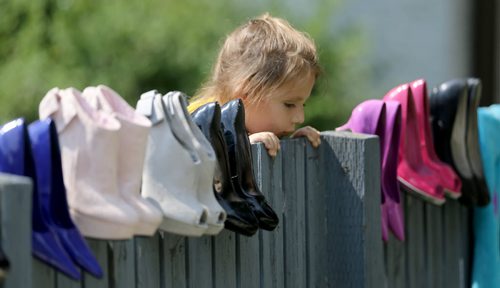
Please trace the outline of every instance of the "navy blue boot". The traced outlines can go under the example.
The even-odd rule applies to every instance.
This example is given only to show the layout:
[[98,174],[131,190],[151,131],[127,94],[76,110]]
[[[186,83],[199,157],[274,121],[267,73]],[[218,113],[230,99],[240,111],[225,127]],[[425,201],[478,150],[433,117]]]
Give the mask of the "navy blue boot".
[[36,172],[29,138],[27,128],[23,119],[16,119],[6,124],[0,128],[0,171],[6,173],[30,177],[33,181],[32,214],[32,252],[34,256],[52,266],[72,278],[79,280],[81,276],[79,269],[75,266],[65,251],[58,239],[56,234],[50,226],[43,214],[41,210],[40,200],[41,196],[38,192]]
[[60,151],[57,131],[54,122],[49,118],[37,121],[29,125],[28,129],[36,170],[38,191],[40,199],[41,212],[48,223],[53,229],[65,250],[74,262],[94,276],[99,278],[103,276],[102,269],[90,250],[82,236],[70,217],[69,212],[63,178]]

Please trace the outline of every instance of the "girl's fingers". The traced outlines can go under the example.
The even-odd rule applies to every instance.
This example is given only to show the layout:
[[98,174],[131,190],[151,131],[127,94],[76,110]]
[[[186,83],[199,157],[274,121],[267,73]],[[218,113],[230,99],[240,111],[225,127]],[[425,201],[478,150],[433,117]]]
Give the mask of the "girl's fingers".
[[297,130],[296,132],[292,134],[291,138],[303,137],[307,137],[312,146],[316,148],[321,144],[320,136],[320,132],[314,128],[310,126],[306,126]]

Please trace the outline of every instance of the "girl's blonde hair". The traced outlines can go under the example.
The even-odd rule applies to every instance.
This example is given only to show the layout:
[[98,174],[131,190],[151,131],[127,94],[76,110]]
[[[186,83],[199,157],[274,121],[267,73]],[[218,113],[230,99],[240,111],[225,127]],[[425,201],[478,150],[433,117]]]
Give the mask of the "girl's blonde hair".
[[261,16],[251,20],[228,35],[219,53],[210,78],[196,94],[195,99],[207,97],[218,101],[223,104],[239,96],[246,95],[251,103],[256,103],[263,99],[265,93],[280,87],[284,83],[301,79],[311,73],[316,78],[320,72],[315,44],[308,35],[295,29],[285,20],[271,16],[267,12]]

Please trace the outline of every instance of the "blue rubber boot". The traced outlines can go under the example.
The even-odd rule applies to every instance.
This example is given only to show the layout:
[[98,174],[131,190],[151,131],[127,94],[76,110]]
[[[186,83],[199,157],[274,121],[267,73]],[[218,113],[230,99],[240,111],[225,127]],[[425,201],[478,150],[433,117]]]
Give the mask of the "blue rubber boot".
[[479,108],[477,113],[478,117],[478,129],[481,158],[483,165],[484,176],[490,193],[491,203],[484,207],[479,207],[474,209],[473,221],[474,229],[474,254],[472,274],[472,288],[500,287],[500,223],[498,201],[498,194],[500,191],[500,146],[500,134],[498,134],[500,127],[500,105],[494,105],[487,108]]
[[82,268],[96,277],[103,277],[102,269],[90,250],[78,229],[74,224],[70,216],[63,179],[61,159],[57,131],[54,122],[49,118],[37,121],[29,125],[28,129],[36,170],[38,191],[40,198],[41,211],[44,217],[57,235],[60,242],[72,260]]
[[16,119],[6,124],[0,128],[0,171],[12,174],[30,177],[33,181],[32,208],[32,252],[34,256],[72,278],[78,280],[82,278],[79,270],[73,263],[65,251],[58,239],[56,234],[45,218],[41,210],[40,202],[41,196],[38,191],[35,165],[32,154],[27,128],[23,119]]

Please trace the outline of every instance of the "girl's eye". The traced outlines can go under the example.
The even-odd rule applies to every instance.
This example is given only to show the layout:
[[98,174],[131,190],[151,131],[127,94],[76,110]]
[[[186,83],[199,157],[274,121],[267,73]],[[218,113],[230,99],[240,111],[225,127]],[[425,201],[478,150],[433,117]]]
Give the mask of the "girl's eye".
[[294,108],[295,106],[295,104],[289,103],[284,103],[285,107],[290,108]]

